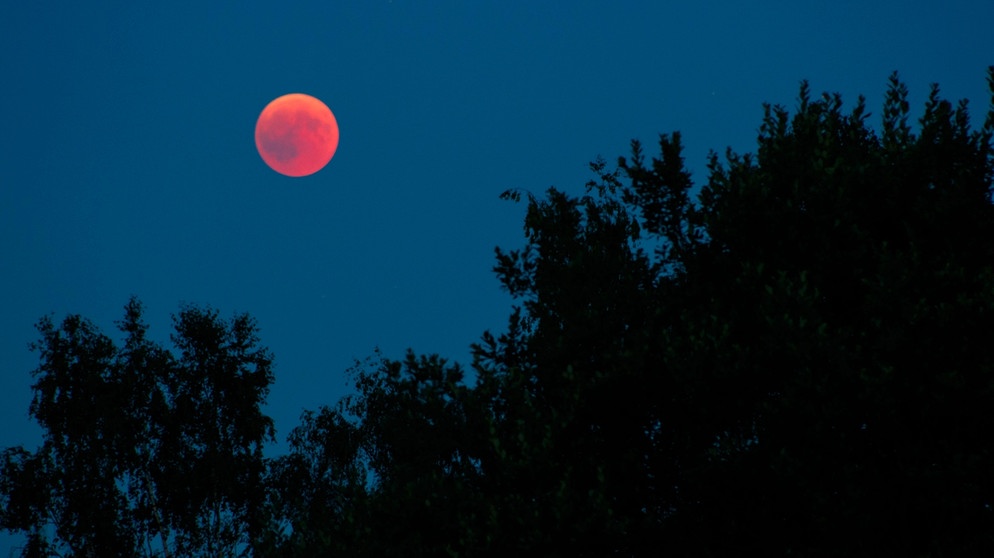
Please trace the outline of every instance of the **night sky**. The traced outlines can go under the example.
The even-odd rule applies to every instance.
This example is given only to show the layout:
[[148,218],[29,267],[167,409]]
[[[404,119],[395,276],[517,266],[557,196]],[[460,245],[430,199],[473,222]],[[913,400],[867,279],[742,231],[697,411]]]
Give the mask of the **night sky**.
[[[988,0],[837,2],[688,2],[328,1],[303,2],[8,2],[0,21],[0,240],[4,309],[0,319],[0,446],[40,444],[40,430],[26,415],[37,356],[26,346],[37,337],[34,325],[43,315],[83,314],[111,335],[130,295],[142,299],[153,338],[167,342],[173,313],[184,303],[213,306],[225,317],[247,311],[257,319],[263,341],[276,355],[276,378],[266,410],[275,420],[281,444],[303,410],[334,403],[351,388],[345,370],[379,348],[386,357],[401,358],[407,348],[468,363],[469,347],[484,330],[501,331],[512,304],[493,274],[493,248],[521,246],[524,205],[497,199],[509,187],[540,193],[551,186],[580,194],[598,155],[613,163],[637,137],[652,149],[660,132],[682,131],[688,166],[701,183],[708,150],[752,151],[765,101],[794,107],[800,80],[809,79],[814,93],[840,92],[849,108],[863,92],[876,126],[888,76],[896,69],[911,90],[912,116],[919,116],[930,83],[938,82],[946,99],[970,98],[976,126],[987,108],[985,68],[994,62],[994,2]],[[287,178],[267,168],[256,151],[253,136],[257,114],[273,98],[292,91],[315,95],[334,111],[342,133],[338,151],[327,168],[307,178]]]

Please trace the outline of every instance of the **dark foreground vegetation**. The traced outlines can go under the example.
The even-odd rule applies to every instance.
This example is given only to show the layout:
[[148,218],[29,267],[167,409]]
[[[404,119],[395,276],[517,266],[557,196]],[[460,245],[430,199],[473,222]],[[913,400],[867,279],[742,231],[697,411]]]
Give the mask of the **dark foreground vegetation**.
[[149,342],[138,301],[128,303],[116,343],[80,316],[41,321],[31,414],[45,430],[39,449],[8,448],[0,457],[0,527],[27,535],[24,556],[670,556],[994,556],[994,150],[994,109],[979,131],[971,131],[965,103],[950,104],[934,88],[917,123],[908,123],[907,88],[894,75],[875,131],[862,99],[848,112],[838,96],[812,96],[803,85],[795,112],[766,106],[755,153],[711,158],[707,183],[696,189],[683,165],[679,133],[664,135],[650,158],[637,141],[616,167],[598,161],[586,194],[506,192],[503,197],[528,203],[523,249],[497,252],[496,274],[518,302],[503,333],[482,335],[469,370],[435,356],[410,355],[399,361],[378,358],[355,370],[356,395],[305,415],[289,437],[289,454],[268,460],[261,451],[274,432],[259,408],[273,379],[268,355],[247,315],[224,321],[211,309],[185,307],[176,315],[172,349]]

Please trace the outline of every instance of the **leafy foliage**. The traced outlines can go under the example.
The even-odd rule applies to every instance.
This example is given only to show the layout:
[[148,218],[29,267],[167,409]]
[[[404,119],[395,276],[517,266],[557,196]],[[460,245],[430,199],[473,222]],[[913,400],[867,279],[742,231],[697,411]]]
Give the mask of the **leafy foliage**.
[[43,445],[34,453],[11,447],[3,453],[0,494],[3,504],[2,526],[30,534],[24,555],[44,555],[57,550],[64,556],[200,555],[230,555],[247,544],[261,527],[256,510],[263,497],[261,445],[273,435],[272,421],[259,410],[272,379],[270,354],[259,346],[254,323],[246,316],[236,316],[229,324],[219,319],[216,311],[187,307],[176,316],[173,342],[182,353],[178,357],[148,340],[140,303],[131,299],[119,327],[126,338],[120,348],[81,316],[68,316],[58,327],[47,317],[37,325],[42,338],[32,346],[40,355],[30,413],[45,430]]
[[[882,138],[868,129],[862,99],[850,114],[842,114],[838,95],[812,102],[802,86],[797,115],[767,107],[755,158],[730,156],[726,169],[713,160],[711,178],[701,193],[703,222],[710,239],[685,263],[686,301],[680,322],[680,354],[697,355],[695,397],[704,416],[720,418],[724,424],[714,424],[717,456],[698,462],[692,479],[694,522],[678,521],[683,537],[699,537],[688,545],[711,539],[752,543],[759,551],[837,554],[972,554],[994,546],[994,488],[989,481],[992,389],[993,361],[984,347],[994,330],[991,311],[994,250],[988,242],[994,227],[991,203],[991,129],[970,133],[965,102],[954,109],[933,86],[917,136],[904,125],[908,111],[905,88],[893,76],[885,104]],[[750,512],[736,517],[736,505]]]

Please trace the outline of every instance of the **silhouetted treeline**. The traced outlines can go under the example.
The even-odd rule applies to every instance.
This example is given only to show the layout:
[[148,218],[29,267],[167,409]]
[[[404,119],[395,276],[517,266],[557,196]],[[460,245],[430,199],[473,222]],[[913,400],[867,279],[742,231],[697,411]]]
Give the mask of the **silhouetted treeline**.
[[497,251],[495,273],[517,301],[504,332],[483,334],[468,370],[435,356],[377,357],[354,370],[356,394],[303,416],[285,456],[266,460],[260,448],[272,435],[272,422],[259,411],[272,378],[270,360],[247,315],[224,321],[211,309],[185,308],[176,316],[172,351],[147,341],[138,301],[128,303],[118,345],[81,317],[41,321],[31,414],[46,430],[38,451],[10,447],[0,461],[0,526],[29,536],[23,555],[302,556],[969,556],[994,555],[994,437],[994,66],[987,71],[993,104],[980,131],[971,130],[965,101],[954,106],[933,88],[918,123],[909,123],[907,88],[892,75],[877,130],[870,126],[863,98],[848,112],[837,94],[813,99],[803,83],[795,110],[766,106],[755,153],[711,157],[707,181],[697,190],[684,166],[679,132],[660,136],[657,155],[648,157],[639,141],[615,167],[599,160],[591,165],[595,178],[579,198],[551,189],[542,197],[510,190],[502,197],[528,204],[523,248]]

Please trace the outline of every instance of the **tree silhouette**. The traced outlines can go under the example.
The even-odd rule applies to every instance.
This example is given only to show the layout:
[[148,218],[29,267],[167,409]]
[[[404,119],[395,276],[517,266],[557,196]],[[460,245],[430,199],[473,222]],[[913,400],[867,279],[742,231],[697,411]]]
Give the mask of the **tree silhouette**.
[[81,316],[68,316],[58,327],[47,317],[37,324],[42,338],[32,346],[40,355],[30,413],[45,430],[43,444],[34,454],[22,448],[9,448],[3,453],[0,487],[3,528],[30,534],[23,555],[42,555],[58,551],[62,556],[229,555],[247,546],[262,529],[257,511],[263,498],[261,445],[273,435],[272,421],[259,411],[272,379],[270,355],[259,346],[254,323],[246,316],[237,316],[226,324],[214,310],[186,307],[175,317],[174,343],[181,353],[178,357],[147,339],[141,304],[132,298],[118,327],[126,337],[120,348]]
[[[653,555],[977,555],[994,551],[994,412],[994,359],[987,347],[994,331],[994,214],[992,199],[994,110],[980,131],[970,131],[966,104],[951,105],[933,88],[915,133],[908,124],[907,90],[894,74],[886,96],[880,133],[869,127],[863,98],[847,113],[838,94],[814,100],[803,83],[795,113],[766,105],[755,154],[711,156],[708,181],[697,192],[684,166],[679,133],[660,136],[659,155],[648,160],[639,141],[613,171],[598,160],[585,196],[573,197],[551,188],[544,198],[509,190],[504,198],[528,201],[523,249],[497,252],[496,273],[518,304],[503,335],[486,334],[475,347],[472,385],[459,382],[462,372],[428,356],[376,362],[359,373],[355,398],[305,419],[289,459],[326,498],[320,507],[290,506],[295,525],[287,546],[308,555],[331,549],[351,555],[497,555],[528,552],[552,556]],[[988,77],[994,95],[994,67]]]

